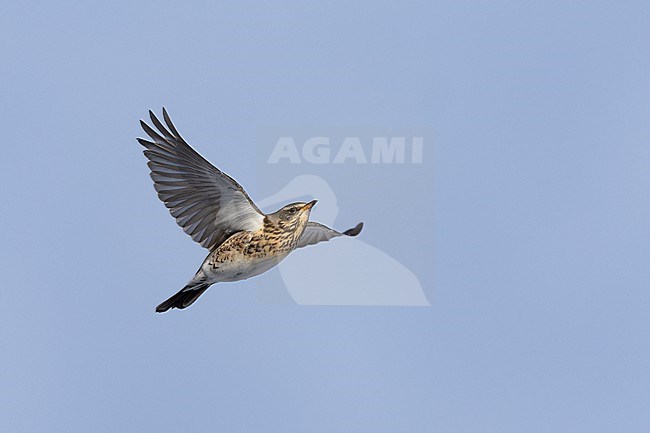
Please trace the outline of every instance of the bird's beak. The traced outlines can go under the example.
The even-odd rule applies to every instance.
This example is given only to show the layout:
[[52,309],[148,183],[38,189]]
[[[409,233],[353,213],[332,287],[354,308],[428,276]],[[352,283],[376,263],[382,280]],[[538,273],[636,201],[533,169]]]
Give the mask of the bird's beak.
[[313,206],[317,203],[317,200],[312,200],[312,201],[306,204],[303,208],[303,210],[312,210],[310,209],[314,207]]

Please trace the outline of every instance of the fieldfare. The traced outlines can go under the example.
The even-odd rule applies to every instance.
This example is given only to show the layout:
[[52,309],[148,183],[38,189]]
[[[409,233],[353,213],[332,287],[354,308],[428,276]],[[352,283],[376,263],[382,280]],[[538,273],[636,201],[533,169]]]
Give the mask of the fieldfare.
[[214,283],[239,281],[264,273],[279,263],[293,250],[344,235],[355,236],[360,233],[363,223],[343,232],[339,232],[316,222],[309,221],[310,212],[316,201],[291,203],[273,213],[265,214],[257,207],[244,190],[235,180],[212,165],[184,141],[172,123],[168,114],[163,107],[163,117],[166,128],[150,110],[150,119],[158,132],[141,120],[141,126],[152,141],[138,138],[138,142],[145,147],[144,151],[158,195],[182,229],[197,242],[210,251],[195,275],[183,289],[156,307],[156,312],[161,313],[173,308],[183,309],[191,305]]

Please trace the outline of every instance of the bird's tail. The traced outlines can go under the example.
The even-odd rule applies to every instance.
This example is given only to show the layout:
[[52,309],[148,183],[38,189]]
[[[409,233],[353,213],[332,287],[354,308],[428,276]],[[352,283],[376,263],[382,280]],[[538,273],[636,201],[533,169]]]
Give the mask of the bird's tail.
[[192,284],[190,283],[178,292],[166,300],[156,307],[156,313],[162,313],[174,308],[183,309],[188,307],[193,303],[209,288],[211,284],[205,283]]

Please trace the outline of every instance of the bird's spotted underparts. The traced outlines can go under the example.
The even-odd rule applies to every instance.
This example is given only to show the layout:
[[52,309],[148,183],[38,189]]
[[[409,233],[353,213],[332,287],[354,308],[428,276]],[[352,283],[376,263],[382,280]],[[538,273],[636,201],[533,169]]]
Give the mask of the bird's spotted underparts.
[[163,107],[163,117],[166,128],[150,110],[150,119],[157,131],[141,120],[141,126],[152,141],[138,138],[138,142],[146,148],[144,152],[149,161],[150,174],[159,197],[182,228],[194,240],[210,251],[195,275],[183,289],[156,307],[156,312],[164,312],[173,308],[183,309],[189,306],[214,283],[239,281],[258,275],[274,267],[295,249],[344,235],[355,236],[360,233],[363,223],[343,232],[339,232],[319,223],[309,221],[310,212],[316,201],[291,203],[273,213],[265,214],[256,206],[244,190],[235,180],[212,165],[186,143],[172,123],[168,114]]

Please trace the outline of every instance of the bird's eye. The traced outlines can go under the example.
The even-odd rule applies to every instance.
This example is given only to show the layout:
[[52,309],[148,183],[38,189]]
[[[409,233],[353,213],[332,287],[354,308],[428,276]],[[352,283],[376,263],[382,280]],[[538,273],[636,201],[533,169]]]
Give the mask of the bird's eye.
[[295,209],[297,208],[291,208],[290,210],[289,208],[289,213],[291,214],[295,214],[297,210]]

